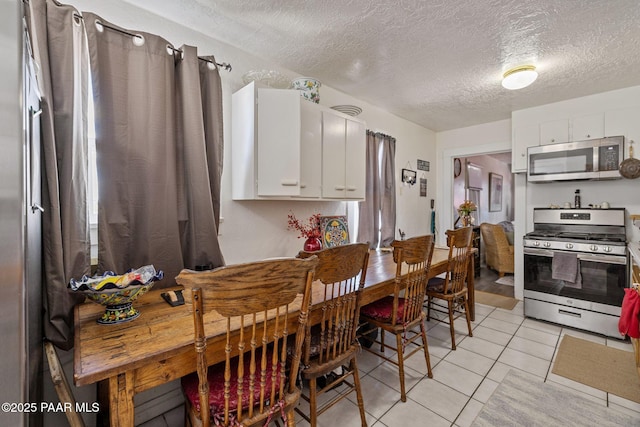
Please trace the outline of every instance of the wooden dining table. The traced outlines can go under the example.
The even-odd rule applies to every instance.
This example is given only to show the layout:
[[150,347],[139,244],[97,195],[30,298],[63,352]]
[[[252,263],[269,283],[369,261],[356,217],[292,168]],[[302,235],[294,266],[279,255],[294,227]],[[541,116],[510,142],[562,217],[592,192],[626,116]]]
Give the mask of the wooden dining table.
[[[130,427],[134,425],[134,395],[143,391],[180,378],[194,371],[196,358],[193,341],[193,319],[187,305],[172,307],[159,296],[169,289],[151,290],[134,303],[141,315],[135,320],[121,324],[101,325],[96,322],[104,310],[103,306],[90,302],[78,304],[75,308],[74,383],[78,386],[100,383],[104,395],[101,400],[101,410],[108,406],[110,426]],[[390,251],[371,251],[362,299],[364,305],[393,293],[396,264]],[[207,336],[207,359],[211,365],[224,360],[225,322],[215,313],[210,313],[205,319],[205,332]],[[447,271],[448,248],[435,248],[429,274],[432,278]],[[471,258],[468,275],[469,303],[471,319],[475,319],[474,302],[474,266]],[[314,322],[315,317],[312,305],[309,321]],[[311,298],[313,302],[322,300],[320,294]]]

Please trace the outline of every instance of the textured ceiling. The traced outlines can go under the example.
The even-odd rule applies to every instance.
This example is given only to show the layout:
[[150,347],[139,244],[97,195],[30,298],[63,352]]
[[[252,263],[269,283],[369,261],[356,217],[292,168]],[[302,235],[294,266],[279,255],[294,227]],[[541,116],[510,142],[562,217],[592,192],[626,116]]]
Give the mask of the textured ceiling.
[[[134,5],[175,21],[302,75],[315,77],[329,86],[435,131],[445,130],[509,118],[511,111],[591,94],[640,84],[640,0],[319,0],[315,1],[277,0],[180,0],[168,1],[146,0],[125,0]],[[536,64],[540,75],[531,87],[516,91],[508,91],[501,86],[501,75],[507,69],[526,63]],[[234,58],[223,58],[232,64]]]

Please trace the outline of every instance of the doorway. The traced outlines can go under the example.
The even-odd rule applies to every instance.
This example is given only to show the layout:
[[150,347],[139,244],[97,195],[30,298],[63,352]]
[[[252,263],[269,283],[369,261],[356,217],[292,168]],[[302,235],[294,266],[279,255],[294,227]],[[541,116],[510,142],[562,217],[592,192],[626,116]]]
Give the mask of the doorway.
[[[442,160],[442,171],[438,203],[440,207],[437,222],[438,226],[436,232],[437,236],[441,239],[446,229],[455,227],[455,223],[458,217],[456,207],[463,201],[473,197],[478,204],[478,211],[475,217],[475,225],[479,226],[482,222],[498,223],[503,221],[512,223],[516,216],[515,189],[514,176],[511,172],[511,146],[509,142],[479,146],[463,147],[443,151]],[[500,280],[497,272],[487,269],[481,244],[481,264],[480,275],[475,278],[476,290],[512,297],[516,295],[514,275],[509,275],[512,284],[495,283],[497,281],[508,282],[508,280]],[[488,174],[494,174],[500,177],[502,183],[501,190],[500,204],[492,203],[489,198],[490,180],[493,175]],[[468,182],[469,175],[465,176],[469,163],[479,172],[480,183]]]

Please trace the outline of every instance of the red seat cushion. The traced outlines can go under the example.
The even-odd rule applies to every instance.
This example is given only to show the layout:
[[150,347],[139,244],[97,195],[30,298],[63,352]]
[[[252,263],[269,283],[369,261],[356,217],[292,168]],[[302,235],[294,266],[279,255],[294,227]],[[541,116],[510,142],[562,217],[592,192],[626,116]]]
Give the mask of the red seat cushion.
[[[392,321],[392,315],[394,296],[387,296],[379,300],[369,304],[361,308],[361,315],[362,315],[381,321]],[[397,318],[396,316],[397,322],[401,322],[404,314],[404,304],[405,302],[403,298],[398,298]]]
[[[209,395],[210,411],[212,416],[224,413],[224,375],[225,363],[219,363],[219,364],[209,367],[207,376],[210,390]],[[200,405],[198,389],[199,383],[197,373],[192,373],[182,378],[181,382],[184,393],[191,404],[199,413]],[[238,380],[237,370],[238,366],[238,357],[231,360],[230,401],[230,411],[236,412],[238,404],[237,400]],[[249,355],[245,353],[244,360],[244,371],[242,405],[243,410],[248,408],[250,395],[249,386],[249,373],[250,366]],[[261,374],[260,365],[260,357],[256,355],[256,364],[257,364],[253,390],[254,402],[259,402],[260,396],[260,386],[259,382]],[[269,351],[267,356],[266,379],[266,396],[268,397],[271,389],[272,381],[271,352]],[[281,382],[281,376],[278,374],[275,379],[276,382],[275,389],[278,390]]]

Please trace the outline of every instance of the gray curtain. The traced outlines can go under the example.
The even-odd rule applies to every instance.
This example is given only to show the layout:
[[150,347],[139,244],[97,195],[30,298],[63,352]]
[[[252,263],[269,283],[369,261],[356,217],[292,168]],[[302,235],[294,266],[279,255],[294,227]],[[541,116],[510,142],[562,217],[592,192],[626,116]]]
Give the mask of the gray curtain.
[[371,249],[387,246],[394,240],[396,215],[395,206],[395,138],[379,133],[375,133],[368,130],[366,138],[366,188],[365,201],[359,203],[359,213],[358,240],[362,242],[368,242]]
[[41,106],[43,111],[41,118],[43,157],[43,224],[44,298],[44,336],[65,351],[73,346],[73,306],[85,298],[67,292],[68,280],[90,273],[90,251],[89,222],[87,206],[87,185],[88,181],[86,103],[88,66],[83,21],[73,17],[77,12],[73,7],[62,5],[50,0],[29,0],[26,8],[27,20],[34,58],[39,66],[38,81],[42,96]]
[[[91,13],[84,13],[90,52],[95,105],[97,162],[99,182],[98,230],[99,236],[99,270],[121,272],[150,263],[165,273],[165,279],[157,287],[170,286],[181,269],[204,265],[219,266],[224,264],[217,238],[217,219],[219,215],[219,178],[221,174],[222,138],[220,83],[217,69],[201,71],[195,48],[183,46],[183,54],[175,53],[168,41],[156,35],[122,29]],[[212,111],[203,110],[204,105],[216,104]]]
[[395,138],[385,135],[381,135],[381,143],[380,186],[381,193],[380,202],[381,221],[380,230],[380,247],[389,247],[395,238],[396,213],[395,186]]
[[363,242],[368,242],[370,249],[375,249],[378,247],[380,222],[379,217],[380,195],[380,183],[378,170],[379,156],[378,141],[374,132],[367,130],[366,135],[366,182],[365,201],[359,203],[358,241]]

